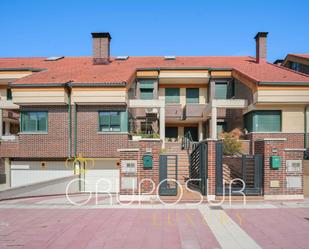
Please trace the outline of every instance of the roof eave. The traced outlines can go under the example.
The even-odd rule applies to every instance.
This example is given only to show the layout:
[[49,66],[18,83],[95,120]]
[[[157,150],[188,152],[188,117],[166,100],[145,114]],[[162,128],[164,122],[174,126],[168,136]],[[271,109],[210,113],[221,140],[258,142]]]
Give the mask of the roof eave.
[[284,86],[309,86],[309,82],[258,82],[258,85],[263,86],[281,86],[279,85]]

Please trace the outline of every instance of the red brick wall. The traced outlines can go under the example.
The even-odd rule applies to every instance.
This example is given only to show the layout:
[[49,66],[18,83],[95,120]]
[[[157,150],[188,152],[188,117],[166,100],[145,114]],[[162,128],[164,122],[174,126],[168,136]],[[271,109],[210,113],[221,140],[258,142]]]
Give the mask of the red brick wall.
[[[125,160],[137,160],[137,173],[135,174],[129,173],[131,174],[124,173],[120,168],[120,173],[121,177],[137,177],[137,181],[138,187],[140,182],[144,179],[148,178],[153,180],[155,184],[155,187],[157,187],[159,183],[159,160],[161,145],[161,141],[141,141],[135,144],[135,148],[140,149],[137,151],[123,151],[119,152],[120,157],[120,161]],[[147,153],[147,149],[151,149],[151,153],[153,157],[153,169],[143,169],[143,156]],[[148,181],[144,181],[141,186],[141,193],[149,193],[152,189],[152,184]],[[121,186],[120,194],[133,194],[133,190],[125,189]],[[134,190],[134,194],[138,194],[138,190]],[[151,193],[153,195],[157,193],[155,191]]]
[[304,146],[304,134],[300,133],[250,133],[246,135],[246,139],[251,140],[251,151],[249,152],[253,153],[255,151],[254,147],[255,145],[255,141],[259,139],[270,138],[286,138],[287,140],[286,144],[286,148],[303,148]]
[[39,106],[41,107],[34,106],[29,107],[21,107],[21,110],[25,110],[44,111],[48,111],[48,132],[45,134],[19,134],[19,139],[15,142],[2,142],[0,147],[1,157],[38,158],[66,158],[68,154],[68,119],[67,106]]
[[125,148],[130,148],[133,144],[129,142],[129,138],[127,133],[116,133],[112,134],[102,133],[99,132],[99,117],[98,112],[102,110],[125,110],[125,107],[120,107],[112,106],[108,107],[104,106],[77,106],[77,155],[81,155],[84,157],[92,157],[96,158],[105,157],[115,158],[120,156],[116,149]]
[[215,195],[216,181],[215,183],[216,175],[216,141],[211,141],[210,139],[207,143],[208,155],[208,195]]
[[[285,151],[285,149],[289,147],[288,141],[281,140],[279,141],[273,140],[267,141],[255,141],[255,154],[263,154],[264,158],[264,195],[285,195],[302,194],[304,189],[290,189],[286,187],[286,177],[290,175],[301,176],[302,178],[303,174],[301,173],[286,173],[286,160],[295,159],[302,160],[303,156],[303,153],[299,151]],[[281,156],[281,165],[279,169],[271,169],[270,162],[270,157],[274,155]],[[270,182],[274,180],[279,182],[279,187],[271,187]]]

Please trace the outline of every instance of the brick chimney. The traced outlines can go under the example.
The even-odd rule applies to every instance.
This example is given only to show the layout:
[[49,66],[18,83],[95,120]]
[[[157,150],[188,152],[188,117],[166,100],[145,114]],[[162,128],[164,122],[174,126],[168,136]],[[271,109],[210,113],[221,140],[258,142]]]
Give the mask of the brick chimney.
[[262,62],[266,62],[267,58],[267,46],[266,41],[267,43],[267,38],[268,32],[258,32],[255,37],[256,43],[256,62],[258,63]]
[[91,33],[93,41],[93,63],[96,65],[105,64],[109,64],[110,60],[110,42],[111,38],[110,33],[106,32],[94,32],[96,33]]

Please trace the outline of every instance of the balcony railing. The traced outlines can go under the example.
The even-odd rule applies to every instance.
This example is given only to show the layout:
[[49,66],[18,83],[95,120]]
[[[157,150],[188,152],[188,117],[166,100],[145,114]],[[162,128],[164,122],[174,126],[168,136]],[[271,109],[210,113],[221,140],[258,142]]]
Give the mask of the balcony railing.
[[177,119],[181,120],[183,117],[183,112],[181,104],[169,104],[165,106],[165,114],[166,118]]
[[187,104],[184,109],[184,114],[185,118],[199,118],[203,117],[203,113],[207,105],[205,104]]

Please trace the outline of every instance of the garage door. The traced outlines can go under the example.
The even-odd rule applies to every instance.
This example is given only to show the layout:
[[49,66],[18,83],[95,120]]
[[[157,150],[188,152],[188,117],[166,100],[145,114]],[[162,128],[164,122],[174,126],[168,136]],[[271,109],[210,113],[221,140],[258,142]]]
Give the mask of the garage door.
[[48,161],[44,162],[36,161],[11,161],[11,187],[15,187],[27,185],[40,182],[61,178],[73,175],[74,173],[72,168],[66,167],[65,162],[59,161]]
[[100,192],[119,193],[119,186],[120,172],[117,166],[117,160],[95,160],[94,167],[89,162],[89,167],[85,170],[84,174],[85,184],[85,192]]

